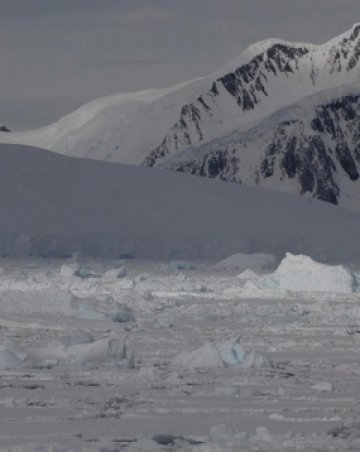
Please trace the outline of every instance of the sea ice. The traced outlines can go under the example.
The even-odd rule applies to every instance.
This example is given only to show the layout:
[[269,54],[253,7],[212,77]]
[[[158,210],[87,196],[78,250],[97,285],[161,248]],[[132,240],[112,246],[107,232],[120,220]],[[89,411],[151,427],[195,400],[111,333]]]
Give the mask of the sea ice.
[[103,274],[103,278],[106,279],[112,279],[123,278],[127,275],[127,271],[125,267],[123,266],[118,268],[113,268],[108,270]]
[[8,369],[15,368],[19,367],[22,363],[21,359],[16,355],[13,351],[5,349],[0,351],[0,369]]
[[238,337],[219,344],[212,344],[208,342],[203,346],[196,350],[191,352],[181,352],[173,361],[174,366],[193,368],[201,368],[240,367],[244,368],[255,367],[272,367],[273,365],[269,358],[255,351],[245,351],[240,344],[240,338]]
[[76,275],[79,270],[80,266],[77,262],[72,262],[74,263],[64,264],[60,267],[60,273],[61,277],[66,278],[70,278],[76,276]]
[[124,323],[131,322],[135,320],[133,313],[126,307],[119,307],[111,313],[109,317],[109,319],[113,321],[114,322],[120,323]]
[[312,386],[312,388],[318,391],[323,392],[332,392],[333,388],[331,384],[332,383],[326,382],[321,382]]
[[102,364],[109,365],[112,367],[125,368],[134,368],[134,354],[128,355],[126,345],[118,338],[106,338],[95,341],[89,336],[88,342],[84,342],[87,338],[82,335],[80,343],[75,336],[73,344],[71,340],[67,341],[63,340],[49,344],[46,347],[33,350],[26,358],[24,363],[25,367],[46,368],[50,368],[59,366],[74,367],[96,367]]
[[194,264],[190,262],[184,261],[173,261],[168,264],[168,268],[173,271],[192,270],[193,270],[196,268]]

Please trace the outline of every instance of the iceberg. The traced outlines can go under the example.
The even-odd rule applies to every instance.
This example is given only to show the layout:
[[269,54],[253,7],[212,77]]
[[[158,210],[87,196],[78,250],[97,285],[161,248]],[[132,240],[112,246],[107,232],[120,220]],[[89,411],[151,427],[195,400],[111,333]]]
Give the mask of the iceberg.
[[320,263],[305,255],[294,255],[288,252],[275,272],[271,274],[265,275],[258,279],[253,281],[249,281],[245,284],[245,288],[254,289],[272,290],[276,291],[311,292],[336,293],[341,294],[354,293],[359,291],[359,287],[360,275],[353,273],[346,267],[342,265],[328,265]]

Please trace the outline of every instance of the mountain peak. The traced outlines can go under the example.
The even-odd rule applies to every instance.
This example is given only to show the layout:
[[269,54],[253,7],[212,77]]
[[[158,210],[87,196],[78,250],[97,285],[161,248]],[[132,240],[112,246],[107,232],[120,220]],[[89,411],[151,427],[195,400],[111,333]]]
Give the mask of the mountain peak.
[[341,46],[339,47],[347,46],[352,43],[356,41],[355,45],[357,46],[358,45],[358,39],[360,35],[360,23],[355,23],[350,29],[326,42],[321,46],[319,47],[326,47]]
[[354,42],[360,35],[360,23],[355,23],[349,30],[329,40],[322,44],[316,44],[305,42],[296,42],[274,37],[265,39],[252,44],[245,48],[240,54],[229,61],[222,66],[214,75],[218,75],[221,73],[233,71],[239,67],[250,62],[255,58],[267,53],[273,49],[305,49],[309,52],[314,52],[320,49],[324,49],[338,44],[342,45],[350,43],[349,41]]
[[250,45],[242,52],[237,56],[232,59],[223,65],[214,75],[218,75],[233,71],[239,67],[243,65],[247,64],[256,58],[262,55],[266,54],[273,49],[277,49],[281,48],[286,49],[311,49],[317,47],[314,45],[309,43],[299,42],[293,42],[285,40],[278,38],[267,38],[269,39],[262,40]]
[[360,34],[360,23],[355,23],[351,28],[351,33],[352,31],[351,35],[353,38],[357,38]]

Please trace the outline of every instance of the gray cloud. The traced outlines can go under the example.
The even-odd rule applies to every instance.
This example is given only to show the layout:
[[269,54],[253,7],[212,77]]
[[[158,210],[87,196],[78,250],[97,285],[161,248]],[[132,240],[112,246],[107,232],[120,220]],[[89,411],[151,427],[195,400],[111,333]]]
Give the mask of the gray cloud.
[[[0,22],[0,93],[2,120],[14,129],[46,124],[87,100],[117,92],[166,86],[215,71],[220,66],[237,55],[250,43],[269,37],[277,37],[293,40],[320,43],[348,29],[356,20],[360,21],[359,0],[130,0],[2,0]],[[24,111],[34,111],[30,119],[25,116]],[[10,113],[6,122],[6,107]]]

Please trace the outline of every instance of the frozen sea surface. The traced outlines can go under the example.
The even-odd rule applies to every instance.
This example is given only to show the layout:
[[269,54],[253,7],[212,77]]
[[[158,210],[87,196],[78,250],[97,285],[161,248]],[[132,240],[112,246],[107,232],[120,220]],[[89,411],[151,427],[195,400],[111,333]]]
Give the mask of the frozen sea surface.
[[[266,275],[252,271],[220,271],[212,265],[182,262],[94,261],[4,260],[0,262],[0,451],[167,451],[177,450],[207,452],[242,451],[360,451],[359,398],[360,295],[351,284],[356,280],[356,268],[322,267],[304,257],[288,256],[277,269]],[[330,280],[339,280],[342,290],[337,290]],[[316,287],[316,270],[324,276]]]

